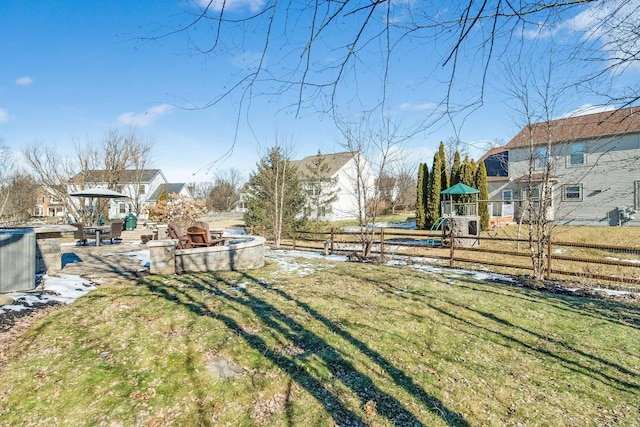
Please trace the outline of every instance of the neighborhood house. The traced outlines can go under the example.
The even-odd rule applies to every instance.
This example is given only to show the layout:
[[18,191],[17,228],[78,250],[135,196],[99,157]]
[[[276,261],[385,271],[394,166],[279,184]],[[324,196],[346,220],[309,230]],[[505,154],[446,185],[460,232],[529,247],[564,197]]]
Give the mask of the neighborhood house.
[[[117,178],[116,191],[125,194],[128,198],[109,200],[109,219],[122,218],[129,214],[134,214],[141,219],[147,219],[146,207],[154,206],[164,189],[168,195],[174,193],[192,198],[192,196],[185,183],[169,183],[160,169],[143,169],[141,170],[122,170]],[[111,171],[99,170],[88,170],[80,173],[71,179],[68,193],[82,189],[79,184],[72,184],[81,181],[84,188],[95,187],[109,188],[109,178]],[[71,203],[80,203],[80,199],[72,198]]]
[[316,187],[309,177],[309,171],[321,157],[328,168],[318,177],[322,180],[321,191],[326,194],[333,192],[336,196],[334,201],[318,208],[310,205],[306,206],[299,216],[317,217],[322,220],[332,221],[358,218],[359,209],[362,204],[358,202],[356,187],[358,176],[365,183],[364,187],[371,193],[374,189],[375,180],[373,171],[368,163],[361,153],[355,152],[342,152],[344,153],[323,154],[306,157],[300,160],[290,162],[297,168],[301,183],[308,193],[314,192]]
[[[583,225],[640,225],[640,216],[636,220],[635,212],[640,209],[640,169],[637,164],[640,157],[640,108],[635,107],[618,110],[565,118],[538,123],[525,127],[507,145],[492,149],[481,158],[487,169],[491,216],[494,223],[520,221],[525,214],[523,208],[525,200],[530,199],[534,204],[539,200],[542,181],[547,177],[551,185],[551,203],[546,210],[548,219],[560,224]],[[547,174],[547,163],[550,167]]]

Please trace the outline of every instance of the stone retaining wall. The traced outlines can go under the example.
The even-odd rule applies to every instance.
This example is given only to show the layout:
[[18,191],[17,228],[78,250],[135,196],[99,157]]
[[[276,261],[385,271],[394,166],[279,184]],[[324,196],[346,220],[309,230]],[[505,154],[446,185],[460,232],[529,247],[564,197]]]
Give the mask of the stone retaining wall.
[[237,239],[238,243],[229,243],[223,246],[217,246],[186,249],[176,249],[176,241],[170,239],[154,240],[147,243],[150,249],[150,274],[160,274],[164,275],[171,274],[194,273],[217,271],[240,270],[245,270],[264,267],[264,249],[266,241],[262,236],[244,236],[240,238],[230,240],[232,242]]

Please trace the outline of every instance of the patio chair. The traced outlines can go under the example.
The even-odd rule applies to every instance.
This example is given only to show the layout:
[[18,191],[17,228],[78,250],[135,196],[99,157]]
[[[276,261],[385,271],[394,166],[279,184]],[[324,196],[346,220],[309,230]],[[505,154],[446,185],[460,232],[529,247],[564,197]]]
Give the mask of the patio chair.
[[188,237],[183,234],[178,224],[174,223],[170,223],[167,227],[167,232],[170,238],[177,240],[177,249],[186,249],[193,247]]
[[192,226],[187,229],[187,236],[191,244],[196,247],[201,247],[210,246],[209,243],[208,232],[206,229],[196,226]]
[[188,236],[191,237],[190,230],[194,231],[194,235],[198,242],[197,246],[211,246],[224,245],[226,239],[218,238],[212,238],[208,222],[198,221],[193,224],[187,231]]
[[75,227],[77,228],[75,229],[73,233],[73,237],[77,240],[76,244],[85,245],[87,245],[87,239],[85,233],[84,224],[82,223],[72,223],[71,225]]
[[121,242],[122,240],[121,236],[122,234],[124,223],[123,221],[113,221],[111,224],[111,228],[109,232],[109,237],[112,244],[114,243],[114,240],[119,241]]

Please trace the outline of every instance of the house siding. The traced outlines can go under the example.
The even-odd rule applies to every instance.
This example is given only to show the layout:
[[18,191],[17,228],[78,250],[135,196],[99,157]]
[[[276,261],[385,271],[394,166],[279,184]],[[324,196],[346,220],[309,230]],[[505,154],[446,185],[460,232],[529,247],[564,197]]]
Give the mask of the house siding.
[[[632,134],[623,136],[589,140],[577,140],[573,143],[584,143],[584,165],[571,165],[571,143],[556,143],[551,146],[549,157],[551,164],[551,173],[555,182],[552,188],[553,201],[550,215],[557,223],[577,225],[619,225],[618,207],[634,208],[635,201],[635,182],[640,180],[640,168],[637,163],[640,158],[640,134]],[[509,149],[509,177],[515,178],[529,175],[530,150],[526,147]],[[581,187],[581,198],[573,200],[564,198],[566,185]],[[518,185],[512,181],[507,186],[515,189],[522,188],[524,184]],[[633,220],[626,223],[630,225],[640,225],[640,221]],[[544,171],[537,169],[533,173]]]
[[[335,184],[331,189],[326,188],[327,191],[335,191],[336,195],[336,200],[330,205],[327,214],[319,218],[328,221],[334,221],[350,219],[355,219],[359,217],[359,206],[356,188],[358,172],[357,163],[354,157],[357,153],[337,153],[324,155],[327,158],[340,158],[340,162],[331,162],[330,165],[334,168],[330,178],[336,180]],[[375,188],[375,178],[372,169],[366,160],[362,159],[364,162],[362,176],[366,184],[367,191],[373,192]],[[306,158],[301,161],[296,161],[298,168],[305,167],[301,164],[310,158]],[[300,212],[296,217],[302,217],[303,212]],[[346,155],[350,156],[348,160],[344,159]],[[300,180],[304,183],[304,178]]]

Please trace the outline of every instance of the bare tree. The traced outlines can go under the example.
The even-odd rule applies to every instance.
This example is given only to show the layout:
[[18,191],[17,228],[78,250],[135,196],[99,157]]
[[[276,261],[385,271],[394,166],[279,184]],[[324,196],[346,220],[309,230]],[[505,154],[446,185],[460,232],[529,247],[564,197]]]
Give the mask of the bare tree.
[[[143,184],[145,172],[150,168],[154,161],[153,148],[153,143],[150,139],[142,138],[136,133],[134,129],[130,129],[126,133],[122,134],[112,130],[109,134],[113,136],[114,142],[109,142],[105,147],[105,158],[109,159],[114,163],[108,164],[116,170],[124,165],[127,175],[118,177],[120,181],[116,186],[116,190],[125,182],[129,185],[119,190],[128,193],[133,210],[136,216],[139,216],[143,209],[142,203],[143,197]],[[118,148],[124,148],[124,152],[119,160],[117,153]],[[114,175],[122,175],[122,170]],[[105,167],[108,163],[105,160]]]
[[6,191],[7,196],[2,207],[2,216],[12,222],[16,221],[20,222],[28,220],[31,216],[34,208],[39,187],[33,177],[27,174],[19,172],[15,172],[8,180],[7,184],[4,186]]
[[376,233],[375,221],[378,215],[381,201],[380,180],[375,177],[385,177],[391,170],[393,163],[398,159],[398,151],[404,139],[396,134],[397,130],[388,119],[383,118],[380,127],[372,128],[369,115],[365,115],[356,123],[347,123],[343,122],[340,128],[344,139],[342,143],[347,150],[354,153],[355,168],[351,177],[353,185],[353,194],[357,201],[357,216],[359,225],[360,241],[362,248],[361,255],[367,257],[371,255],[372,248]]
[[395,178],[395,192],[396,194],[393,214],[397,207],[407,210],[414,210],[417,196],[417,176],[418,162],[412,159],[411,160],[405,152],[392,166],[393,174]]
[[[140,203],[142,173],[151,160],[152,143],[140,139],[133,129],[127,131],[113,130],[108,131],[100,145],[88,143],[84,145],[75,144],[69,154],[52,147],[45,147],[41,144],[34,144],[23,150],[25,161],[32,170],[38,182],[52,195],[62,201],[68,213],[77,220],[88,222],[91,214],[85,207],[89,200],[73,200],[68,197],[69,184],[76,190],[85,189],[89,184],[104,183],[109,189],[126,192],[137,215],[142,209]],[[125,182],[132,185],[123,188]]]
[[240,199],[240,191],[242,184],[242,174],[238,169],[234,168],[219,171],[216,175],[215,179],[206,193],[207,206],[216,211],[225,212],[230,212],[233,208],[234,204]]
[[[201,107],[214,105],[231,95],[239,102],[238,119],[258,94],[277,97],[281,103],[285,94],[291,94],[290,105],[297,113],[306,108],[325,113],[343,114],[341,108],[357,111],[386,110],[394,100],[393,82],[400,76],[406,81],[408,72],[415,81],[444,82],[443,94],[424,99],[435,106],[431,113],[425,116],[422,128],[446,119],[459,128],[469,110],[483,104],[486,85],[497,75],[504,58],[523,59],[553,44],[559,58],[570,60],[575,87],[589,90],[620,104],[630,104],[640,99],[640,84],[617,79],[627,69],[638,65],[640,44],[637,19],[640,7],[636,0],[565,0],[514,2],[498,0],[453,2],[359,1],[316,2],[300,7],[295,3],[266,0],[262,2],[239,2],[212,0],[199,3],[202,8],[195,13],[191,10],[183,25],[168,32],[152,34],[150,39],[183,35],[190,48],[214,57],[232,55],[243,59],[242,69],[224,88]],[[602,89],[601,83],[611,80],[608,90]]]
[[10,195],[9,181],[15,170],[15,163],[12,155],[7,146],[4,145],[2,139],[0,139],[0,219],[2,216]]
[[[65,209],[68,214],[77,220],[85,222],[89,219],[90,213],[84,209],[84,203],[80,204],[72,203],[68,195],[67,183],[83,169],[93,163],[93,157],[84,153],[79,152],[77,148],[75,154],[78,158],[73,158],[66,155],[49,147],[45,147],[41,144],[34,144],[23,150],[23,155],[27,164],[31,169],[38,182],[42,187],[46,191],[62,202]],[[80,188],[84,188],[83,183],[79,182],[84,175],[75,177]]]
[[453,170],[454,162],[457,153],[460,158],[463,158],[469,154],[468,146],[457,137],[449,137],[444,143],[445,150],[446,164],[446,170],[450,172]]
[[[541,80],[523,70],[519,72],[514,68],[510,68],[510,82],[509,89],[525,124],[523,133],[528,151],[527,162],[527,170],[525,176],[525,186],[520,191],[520,225],[524,220],[527,224],[528,236],[528,244],[534,278],[540,280],[546,278],[547,274],[548,248],[550,243],[553,225],[549,210],[552,204],[553,190],[552,172],[554,165],[551,157],[553,136],[552,130],[549,126],[555,110],[555,103],[565,87],[556,88],[552,87],[552,65],[549,61],[546,67],[547,73]],[[543,123],[544,144],[540,144],[536,137],[536,123]]]

